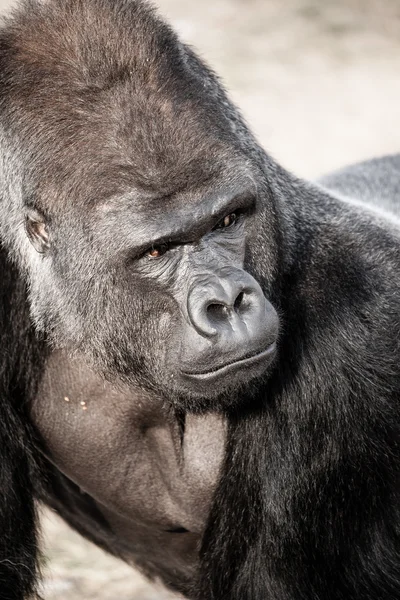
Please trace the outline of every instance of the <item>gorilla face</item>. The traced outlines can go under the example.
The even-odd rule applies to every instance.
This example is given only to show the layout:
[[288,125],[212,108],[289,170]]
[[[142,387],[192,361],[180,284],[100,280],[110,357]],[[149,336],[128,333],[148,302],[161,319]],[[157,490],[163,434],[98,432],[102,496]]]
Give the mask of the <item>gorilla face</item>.
[[[246,220],[253,216],[256,209],[256,201],[250,187],[231,189],[227,185],[222,191],[212,190],[208,196],[188,205],[189,211],[181,201],[173,210],[157,211],[163,217],[153,228],[149,223],[149,214],[143,215],[143,238],[132,250],[132,276],[146,281],[151,292],[170,301],[171,310],[154,316],[162,324],[164,318],[169,324],[166,331],[168,341],[162,378],[176,391],[186,395],[211,398],[265,372],[274,355],[278,328],[277,314],[264,295],[258,282],[244,269],[246,233]],[[164,344],[160,337],[156,349]]]
[[32,281],[33,310],[37,321],[50,335],[57,346],[63,345],[81,352],[109,376],[161,390],[170,401],[198,410],[208,407],[208,402],[219,398],[222,406],[237,401],[237,390],[246,383],[265,374],[275,357],[278,328],[277,313],[265,296],[259,284],[246,267],[246,247],[258,218],[259,204],[252,181],[245,169],[236,168],[234,174],[228,172],[198,189],[164,198],[149,195],[145,198],[136,190],[97,205],[84,216],[74,211],[67,217],[47,219],[31,211],[27,223],[27,232],[37,251],[43,252],[40,278]]

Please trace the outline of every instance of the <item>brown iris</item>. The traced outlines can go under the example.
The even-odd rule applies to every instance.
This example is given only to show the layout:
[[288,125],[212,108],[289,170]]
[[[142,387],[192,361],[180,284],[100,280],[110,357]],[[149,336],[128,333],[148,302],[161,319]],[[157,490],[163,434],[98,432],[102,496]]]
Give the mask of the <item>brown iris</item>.
[[236,213],[232,213],[228,215],[227,215],[216,225],[215,229],[220,229],[227,228],[234,224],[237,220],[237,215]]
[[236,214],[234,213],[232,213],[224,217],[223,221],[223,225],[224,227],[228,227],[233,224],[236,220]]
[[167,252],[168,248],[168,244],[161,244],[159,245],[153,246],[152,248],[147,251],[147,256],[151,258],[158,258],[165,254]]

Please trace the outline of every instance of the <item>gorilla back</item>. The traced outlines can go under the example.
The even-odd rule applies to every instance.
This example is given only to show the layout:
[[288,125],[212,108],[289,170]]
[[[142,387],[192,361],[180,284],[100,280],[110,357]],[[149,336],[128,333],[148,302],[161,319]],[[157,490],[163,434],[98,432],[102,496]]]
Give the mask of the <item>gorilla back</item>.
[[[85,535],[192,598],[204,600],[375,600],[400,597],[399,524],[399,427],[400,229],[393,211],[399,197],[400,161],[394,157],[351,168],[315,184],[294,178],[261,149],[211,71],[146,4],[136,0],[35,0],[24,3],[0,30],[0,229],[2,266],[0,332],[3,341],[0,374],[1,401],[0,440],[2,448],[0,571],[4,599],[23,599],[33,592],[36,578],[36,528],[33,498],[44,499]],[[384,212],[370,204],[384,202]]]

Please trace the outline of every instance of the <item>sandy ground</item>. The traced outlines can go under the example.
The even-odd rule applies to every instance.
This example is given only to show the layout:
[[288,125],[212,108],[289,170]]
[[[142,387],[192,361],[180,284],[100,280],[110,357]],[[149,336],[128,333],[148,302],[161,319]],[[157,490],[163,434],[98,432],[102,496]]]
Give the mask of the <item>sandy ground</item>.
[[[222,76],[234,99],[267,149],[288,168],[303,176],[312,177],[350,162],[380,154],[400,151],[400,0],[158,0],[161,10],[174,24],[184,38],[198,48],[201,54]],[[85,542],[52,515],[44,513],[44,551],[47,561],[47,575],[44,596],[46,600],[165,600],[171,596],[148,584],[128,567]],[[0,9],[7,9],[14,2],[0,0]]]

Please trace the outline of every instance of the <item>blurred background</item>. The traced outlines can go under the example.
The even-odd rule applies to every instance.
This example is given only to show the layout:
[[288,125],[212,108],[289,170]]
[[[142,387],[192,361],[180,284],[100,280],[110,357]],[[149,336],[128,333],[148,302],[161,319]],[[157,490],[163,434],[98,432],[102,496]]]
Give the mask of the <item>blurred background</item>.
[[[184,39],[196,47],[202,57],[219,73],[234,100],[266,149],[286,167],[301,176],[312,178],[350,162],[400,150],[400,0],[157,0],[160,10],[173,24]],[[71,531],[52,514],[43,511],[44,552],[47,576],[44,587],[44,600],[165,600],[173,598],[161,589],[147,583],[131,569],[95,548]],[[6,12],[15,4],[15,0],[0,0],[0,12]]]

